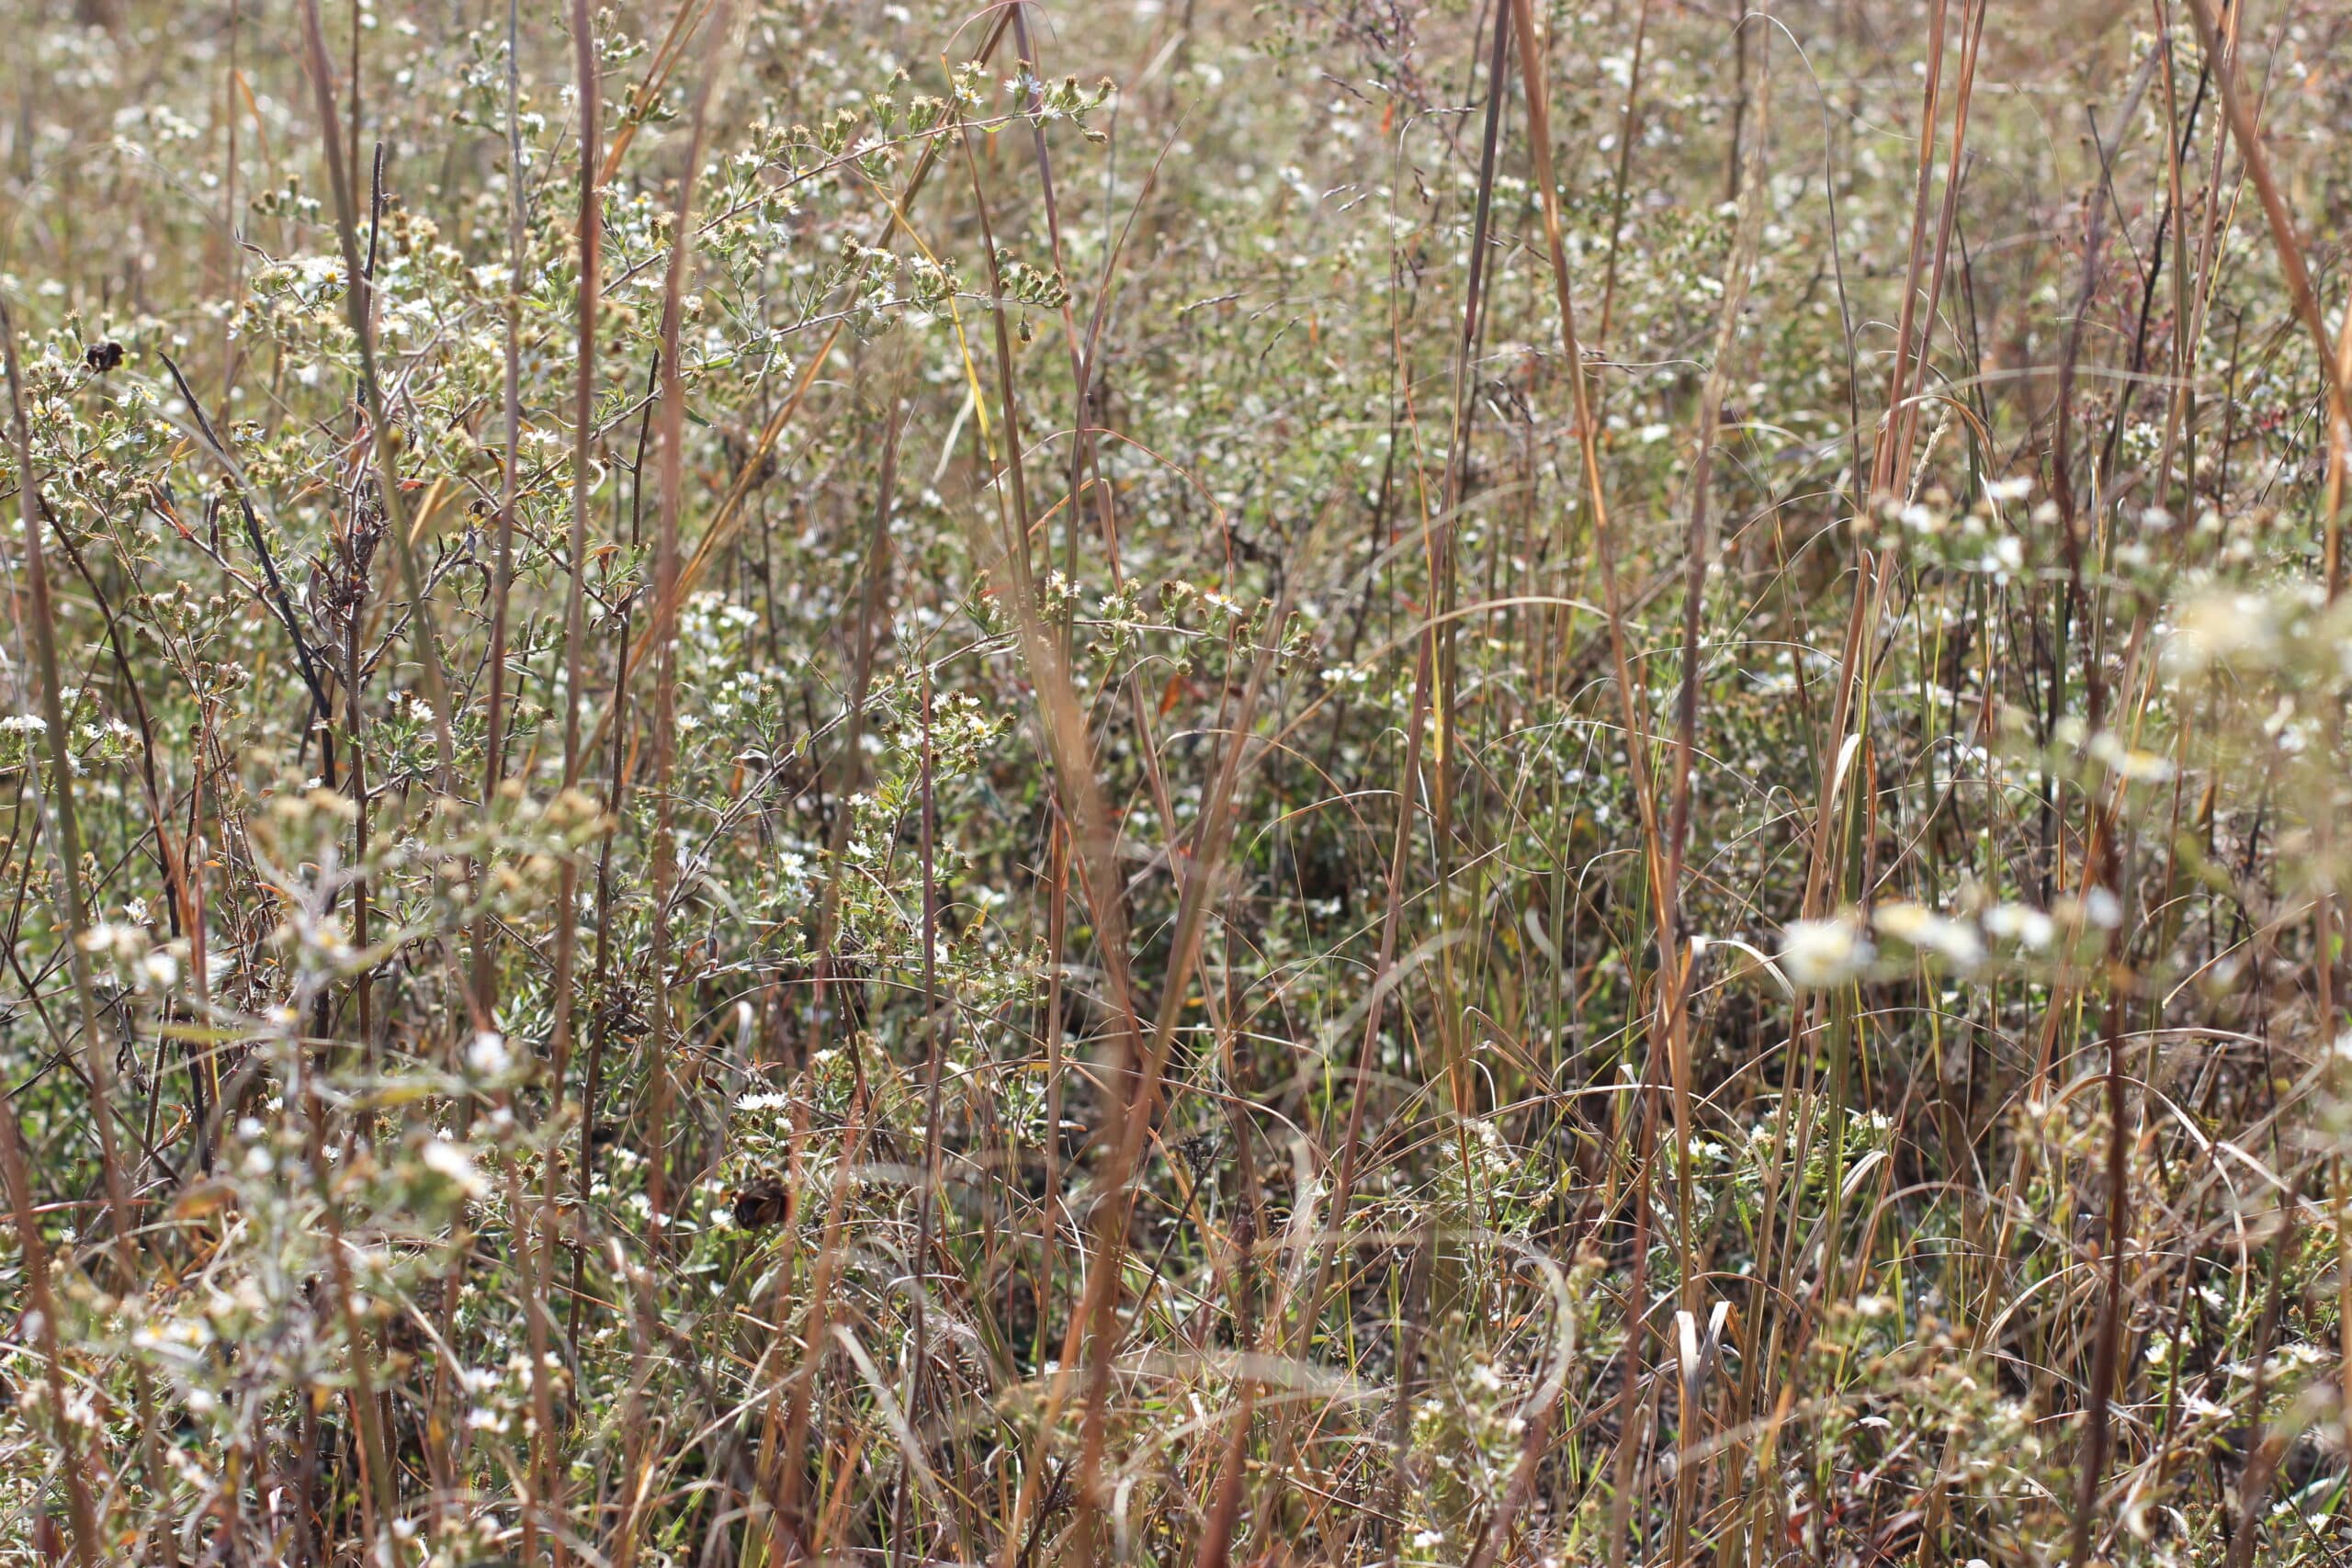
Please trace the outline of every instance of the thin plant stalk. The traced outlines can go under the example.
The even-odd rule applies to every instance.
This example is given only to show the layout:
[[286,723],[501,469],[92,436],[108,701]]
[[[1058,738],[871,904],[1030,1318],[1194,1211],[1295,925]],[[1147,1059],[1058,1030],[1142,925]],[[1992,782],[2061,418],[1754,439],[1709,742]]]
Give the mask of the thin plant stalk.
[[[66,922],[62,932],[80,1021],[81,1055],[100,1154],[113,1256],[126,1295],[136,1291],[141,1275],[132,1244],[132,1212],[117,1128],[111,1070],[102,1040],[92,964],[83,938],[91,927],[83,878],[83,841],[75,808],[72,737],[62,702],[54,610],[43,548],[43,509],[35,473],[20,361],[13,318],[5,299],[0,298],[0,351],[4,351],[27,582],[28,621],[38,675],[50,780],[46,801],[54,818]],[[143,1467],[152,1488],[168,1490],[160,1455],[153,1395],[144,1360],[134,1357],[132,1368]],[[38,1254],[28,1246],[27,1267],[35,1267]],[[158,1542],[155,1550],[169,1551],[168,1542]],[[79,1536],[86,1547],[95,1538]]]
[[647,1047],[651,1084],[648,1142],[650,1240],[657,1254],[665,1247],[669,1214],[669,1123],[675,1088],[671,1066],[675,1025],[671,991],[671,906],[677,873],[675,781],[679,525],[684,495],[684,379],[681,350],[686,285],[693,264],[694,201],[713,101],[731,32],[731,4],[720,0],[712,18],[710,36],[719,49],[697,85],[673,218],[673,248],[664,287],[659,426],[660,482],[653,614],[654,678],[653,722],[655,828],[650,873],[651,935],[647,963],[650,979],[650,1029]]

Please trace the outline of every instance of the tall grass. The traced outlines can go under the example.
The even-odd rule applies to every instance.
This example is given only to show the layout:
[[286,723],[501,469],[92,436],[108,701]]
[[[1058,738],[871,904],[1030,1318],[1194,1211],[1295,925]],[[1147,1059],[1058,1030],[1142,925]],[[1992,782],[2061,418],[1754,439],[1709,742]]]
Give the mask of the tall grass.
[[24,1562],[1595,1564],[2332,1563],[2352,1549],[2352,1107],[2341,913],[2352,614],[2341,598],[2352,310],[2341,266],[2352,29],[2324,7],[2165,0],[2114,13],[1945,0],[1759,5],[1043,4],[18,3],[0,159],[8,630],[0,652],[0,1172],[9,1210],[0,1553]]

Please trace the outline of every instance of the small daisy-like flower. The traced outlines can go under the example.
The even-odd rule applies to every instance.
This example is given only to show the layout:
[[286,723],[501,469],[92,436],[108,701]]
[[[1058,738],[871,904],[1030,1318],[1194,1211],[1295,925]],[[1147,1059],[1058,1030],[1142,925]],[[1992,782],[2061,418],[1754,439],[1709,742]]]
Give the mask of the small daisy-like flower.
[[2040,950],[2048,946],[2055,934],[2055,923],[2048,914],[2023,905],[2001,904],[1985,912],[1982,922],[1986,932],[2000,940],[2012,942],[2028,950]]
[[425,1167],[451,1182],[469,1197],[478,1199],[488,1193],[488,1185],[464,1148],[447,1138],[436,1136],[423,1144],[418,1156]]
[[483,1030],[476,1033],[467,1048],[465,1059],[469,1070],[481,1077],[491,1078],[503,1077],[514,1069],[514,1055],[503,1035],[496,1031]]
[[1793,984],[1813,988],[1838,986],[1860,975],[1875,958],[1875,948],[1863,935],[1858,921],[1849,914],[1826,919],[1793,920],[1784,930],[1780,956],[1781,967]]
[[1873,923],[1880,935],[1904,942],[1923,953],[1935,953],[1961,968],[1972,967],[1983,960],[1983,942],[1971,926],[1938,914],[1916,903],[1899,902],[1882,906],[1873,914]]

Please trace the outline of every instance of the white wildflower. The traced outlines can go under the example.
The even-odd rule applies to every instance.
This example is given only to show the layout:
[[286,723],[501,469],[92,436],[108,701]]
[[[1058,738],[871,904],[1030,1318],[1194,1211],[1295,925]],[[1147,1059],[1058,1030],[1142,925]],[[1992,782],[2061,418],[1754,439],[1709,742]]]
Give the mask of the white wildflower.
[[445,1137],[436,1135],[424,1143],[419,1152],[419,1157],[425,1166],[455,1185],[469,1198],[480,1199],[489,1191],[488,1185],[465,1148]]
[[501,1078],[511,1073],[514,1066],[514,1055],[504,1036],[497,1031],[484,1030],[477,1032],[466,1049],[465,1059],[469,1070],[477,1076],[487,1078]]
[[1938,914],[1919,905],[1906,901],[1881,905],[1873,913],[1873,924],[1882,936],[1900,941],[1923,953],[1932,953],[1962,968],[1973,967],[1983,959],[1983,945],[1975,931],[1966,924]]
[[2048,914],[2023,905],[2001,904],[1985,912],[1982,919],[1984,930],[1997,939],[2014,942],[2026,949],[2038,951],[2048,947],[2055,935],[2055,923]]
[[1785,928],[1780,956],[1781,966],[1792,983],[1803,987],[1824,987],[1841,984],[1861,974],[1875,957],[1875,948],[1862,935],[1858,923],[1849,914],[1827,919],[1804,919],[1792,922]]

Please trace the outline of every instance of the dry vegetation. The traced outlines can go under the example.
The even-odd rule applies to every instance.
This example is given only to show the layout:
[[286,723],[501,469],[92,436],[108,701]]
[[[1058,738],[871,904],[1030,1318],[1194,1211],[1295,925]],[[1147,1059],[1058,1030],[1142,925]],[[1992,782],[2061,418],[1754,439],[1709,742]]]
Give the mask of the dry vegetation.
[[0,1175],[6,1175],[0,1559],[102,1563],[1654,1565],[2343,1562],[2352,1315],[2352,1050],[2343,957],[2352,604],[2339,597],[2352,355],[2352,16],[2333,0],[0,0],[0,287],[7,360],[0,713]]

